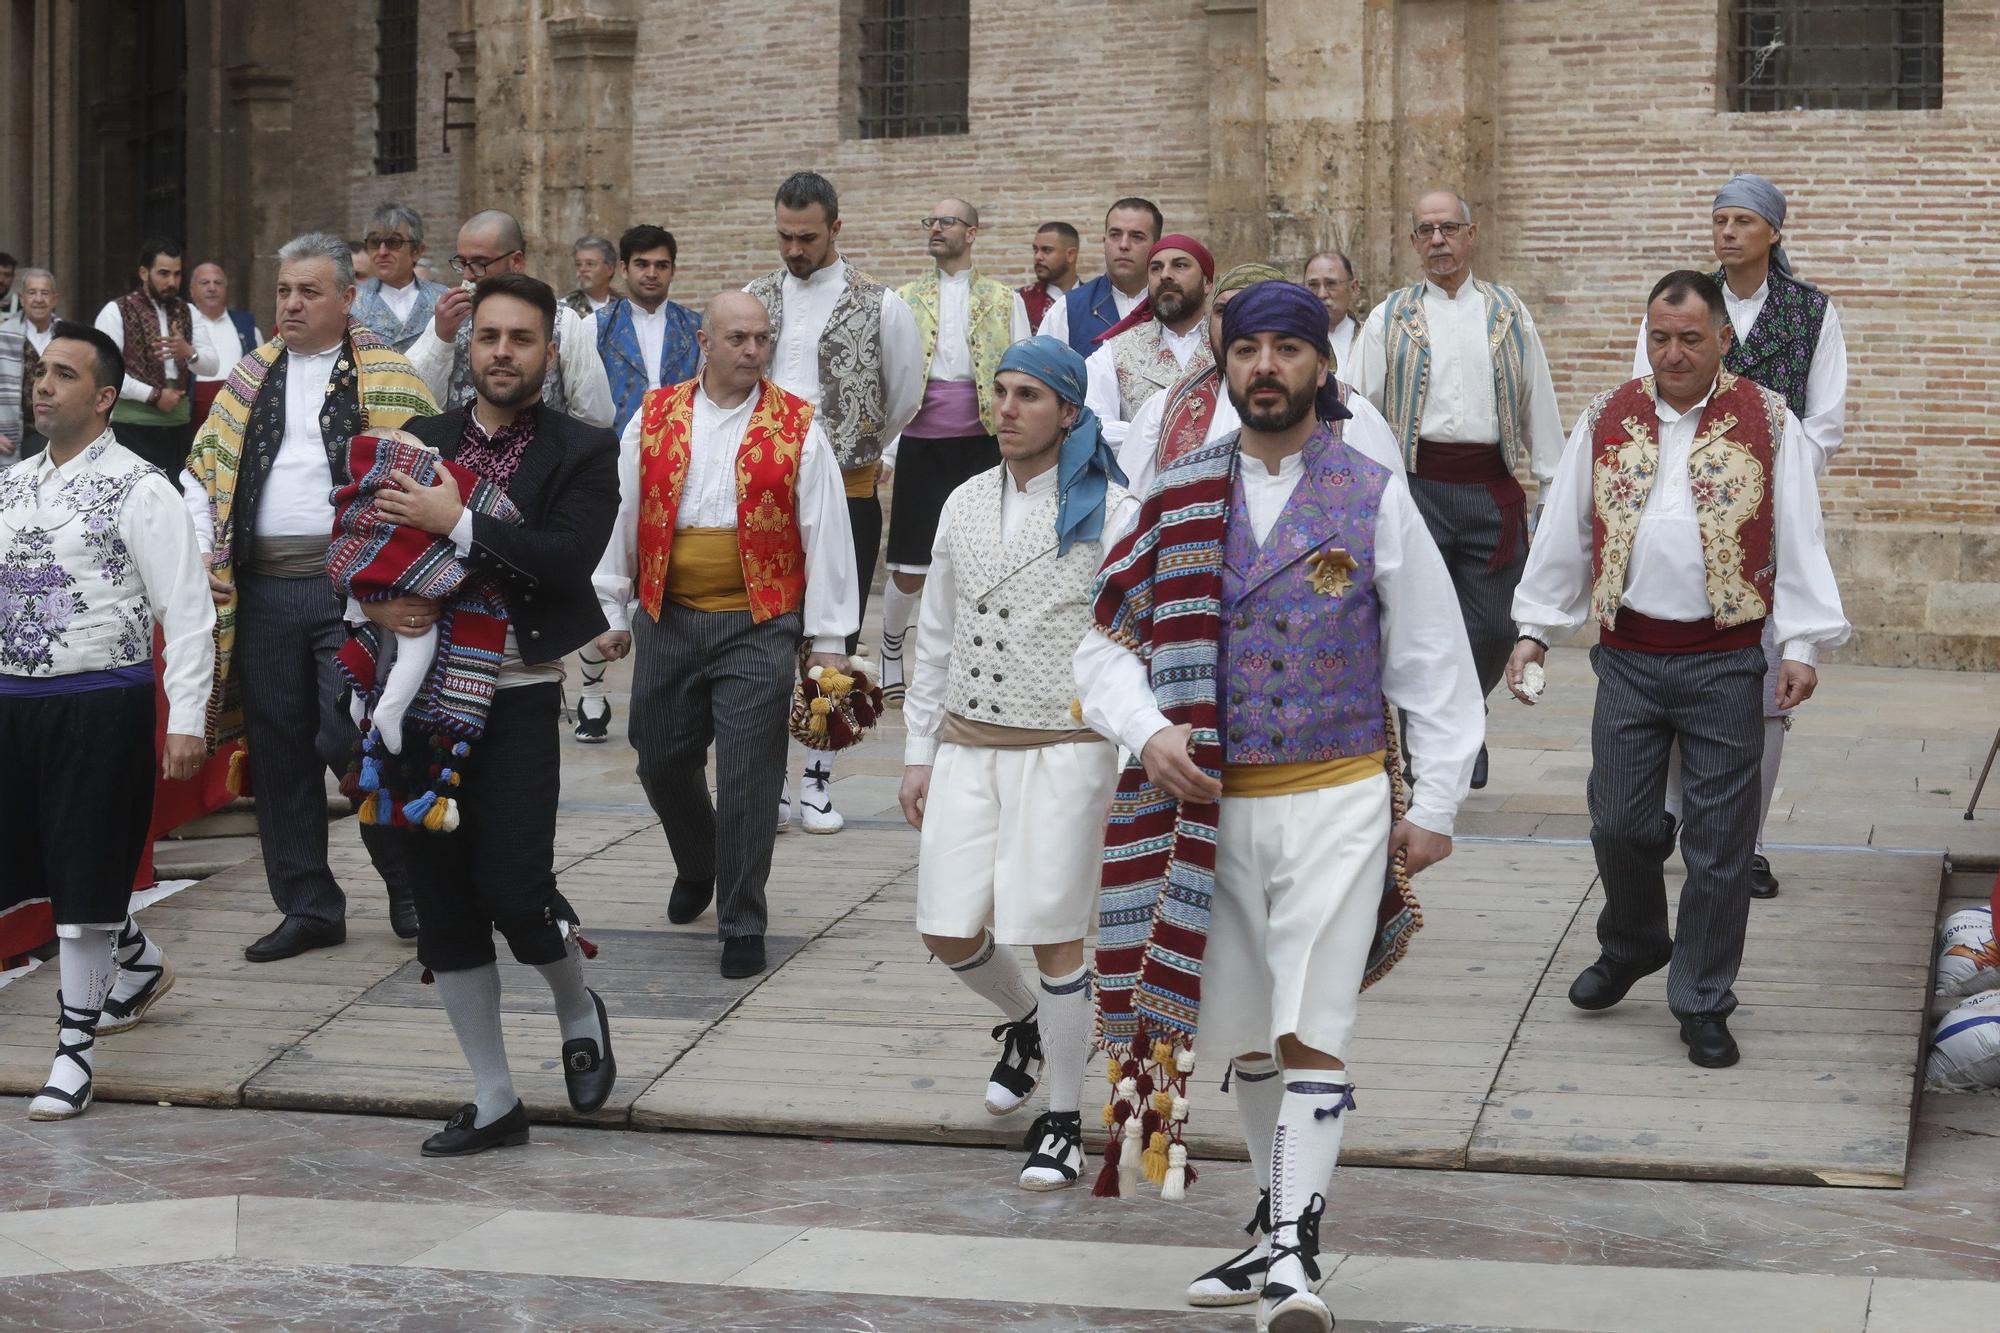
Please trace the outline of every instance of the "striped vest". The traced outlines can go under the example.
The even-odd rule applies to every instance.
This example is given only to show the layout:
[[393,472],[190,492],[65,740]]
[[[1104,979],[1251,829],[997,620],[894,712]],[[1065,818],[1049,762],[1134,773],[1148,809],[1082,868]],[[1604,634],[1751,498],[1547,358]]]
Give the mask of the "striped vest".
[[[1420,426],[1427,388],[1431,348],[1423,302],[1424,282],[1392,293],[1384,304],[1385,379],[1382,411],[1401,444],[1406,468],[1414,474]],[[1527,313],[1511,289],[1474,278],[1473,285],[1486,301],[1486,324],[1502,453],[1509,471],[1517,470],[1525,427],[1530,389],[1525,371]]]

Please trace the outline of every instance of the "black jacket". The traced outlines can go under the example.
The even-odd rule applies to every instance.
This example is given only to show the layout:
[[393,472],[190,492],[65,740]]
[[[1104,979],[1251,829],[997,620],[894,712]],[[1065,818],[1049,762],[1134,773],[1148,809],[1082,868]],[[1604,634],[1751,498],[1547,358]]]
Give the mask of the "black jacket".
[[[542,405],[535,439],[527,447],[507,493],[525,519],[518,525],[475,513],[470,565],[496,575],[503,589],[522,660],[529,665],[556,660],[589,642],[607,629],[591,579],[612,533],[619,504],[617,440],[608,429],[591,425]],[[411,419],[402,427],[449,459],[456,454],[462,438],[466,409],[456,409],[434,416]]]

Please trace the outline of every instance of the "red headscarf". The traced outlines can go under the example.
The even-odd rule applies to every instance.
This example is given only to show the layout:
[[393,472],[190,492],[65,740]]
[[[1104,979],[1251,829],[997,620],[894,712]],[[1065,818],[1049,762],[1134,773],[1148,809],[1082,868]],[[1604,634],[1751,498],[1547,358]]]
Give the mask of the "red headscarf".
[[[1165,251],[1174,250],[1182,251],[1194,258],[1207,280],[1213,282],[1215,266],[1212,254],[1201,242],[1186,234],[1172,233],[1161,237],[1149,250],[1148,261]],[[1102,343],[1154,318],[1149,295],[1125,317],[1097,336],[1095,342]]]

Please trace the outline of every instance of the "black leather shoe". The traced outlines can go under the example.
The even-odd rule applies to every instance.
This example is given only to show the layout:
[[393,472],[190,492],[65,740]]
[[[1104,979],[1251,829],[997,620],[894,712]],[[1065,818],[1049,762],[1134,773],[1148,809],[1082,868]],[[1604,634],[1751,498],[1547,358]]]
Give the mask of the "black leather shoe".
[[1569,1001],[1577,1008],[1593,1011],[1607,1009],[1619,1003],[1639,980],[1665,966],[1664,962],[1647,967],[1631,968],[1601,957],[1581,972],[1573,982],[1568,992]]
[[728,938],[723,941],[721,975],[726,978],[737,979],[758,975],[766,970],[765,939],[763,935],[747,935]]
[[316,949],[333,947],[345,943],[346,933],[344,921],[329,922],[314,918],[288,915],[276,928],[243,950],[247,961],[259,963],[283,960]]
[[411,940],[416,938],[419,928],[414,893],[406,888],[400,888],[394,883],[387,885],[389,908],[389,918],[392,930],[399,939]]
[[706,911],[714,897],[715,884],[713,878],[702,880],[678,877],[670,896],[667,912],[668,919],[672,924],[683,925],[691,923]]
[[496,1148],[526,1145],[529,1140],[530,1128],[524,1105],[517,1100],[513,1108],[491,1124],[483,1128],[475,1127],[476,1105],[466,1104],[450,1117],[442,1130],[425,1140],[421,1148],[422,1155],[430,1157],[457,1157],[471,1155]]
[[572,1107],[581,1114],[595,1112],[606,1103],[616,1080],[616,1065],[612,1050],[607,1014],[601,999],[593,989],[591,993],[603,1039],[601,1049],[599,1043],[588,1038],[576,1038],[563,1043],[562,1056],[567,1094]]
[[1717,1015],[1691,1015],[1681,1019],[1680,1038],[1689,1048],[1689,1058],[1692,1063],[1705,1068],[1724,1068],[1736,1064],[1740,1057],[1739,1049],[1727,1027],[1725,1017]]
[[1750,884],[1749,894],[1752,898],[1766,899],[1778,896],[1779,882],[1772,873],[1769,861],[1764,855],[1753,855],[1751,861]]
[[1489,762],[1487,747],[1483,743],[1478,752],[1470,780],[1470,788],[1477,791],[1487,786],[1489,774]]

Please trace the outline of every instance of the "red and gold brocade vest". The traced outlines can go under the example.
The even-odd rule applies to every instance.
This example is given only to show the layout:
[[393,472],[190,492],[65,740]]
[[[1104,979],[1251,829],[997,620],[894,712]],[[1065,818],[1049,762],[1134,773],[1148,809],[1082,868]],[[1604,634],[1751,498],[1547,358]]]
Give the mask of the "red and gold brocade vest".
[[[805,586],[805,555],[798,524],[797,487],[803,450],[814,407],[764,378],[735,462],[737,509],[736,537],[750,613],[757,624],[802,607]],[[641,493],[638,542],[639,601],[656,622],[660,617],[677,516],[689,468],[696,379],[647,393],[642,401],[639,473]]]
[[[1708,596],[1717,630],[1764,619],[1771,611],[1774,583],[1773,457],[1785,431],[1786,400],[1745,377],[1722,370],[1697,426],[1688,461],[1691,498],[1700,530]],[[1589,408],[1592,452],[1592,614],[1604,629],[1615,628],[1633,545],[1659,463],[1654,379],[1646,375],[1602,396]]]

